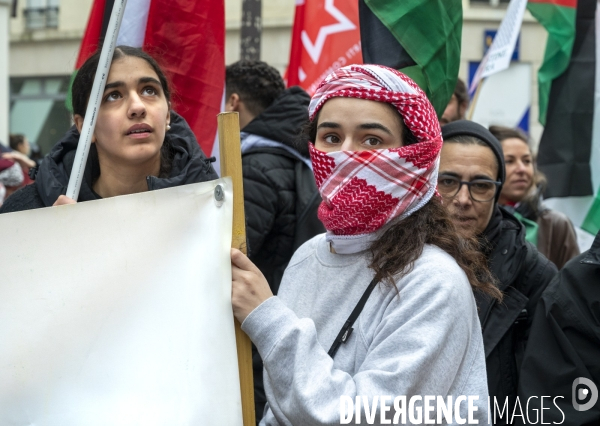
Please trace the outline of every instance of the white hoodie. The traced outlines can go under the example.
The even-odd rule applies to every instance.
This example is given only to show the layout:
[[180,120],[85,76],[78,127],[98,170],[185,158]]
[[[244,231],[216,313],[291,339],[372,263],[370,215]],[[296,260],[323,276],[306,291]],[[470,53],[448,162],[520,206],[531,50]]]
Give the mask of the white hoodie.
[[[369,252],[342,255],[331,253],[324,235],[319,235],[306,243],[295,253],[284,275],[278,295],[265,301],[246,318],[242,327],[257,347],[265,366],[264,381],[268,404],[261,425],[323,425],[340,424],[341,396],[366,397],[371,405],[375,396],[391,396],[386,401],[392,408],[385,418],[392,420],[394,415],[393,398],[406,395],[406,406],[412,396],[442,396],[446,402],[448,397],[476,396],[474,417],[481,424],[487,424],[488,411],[487,402],[488,391],[482,337],[473,294],[466,276],[451,256],[437,247],[427,245],[409,273],[397,281],[395,288],[380,283],[372,292],[346,343],[342,344],[333,360],[327,353],[336,336],[375,274],[368,266]],[[468,405],[465,400],[460,406],[460,418],[468,420]],[[381,412],[376,414],[374,423],[367,423],[363,409],[360,417],[363,424],[381,424]],[[438,414],[436,409],[427,415],[435,420]],[[408,413],[404,424],[412,424]],[[357,424],[355,415],[350,424]]]

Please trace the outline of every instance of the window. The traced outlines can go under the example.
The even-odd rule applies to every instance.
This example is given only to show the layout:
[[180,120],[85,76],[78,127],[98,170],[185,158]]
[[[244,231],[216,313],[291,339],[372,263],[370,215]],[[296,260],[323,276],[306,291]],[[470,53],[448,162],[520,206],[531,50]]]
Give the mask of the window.
[[10,78],[10,133],[20,133],[25,135],[32,144],[40,148],[42,155],[46,154],[71,126],[71,117],[65,105],[70,79],[69,76],[33,78]]
[[59,0],[27,0],[26,7],[24,11],[25,23],[27,29],[32,30],[50,28],[58,28]]

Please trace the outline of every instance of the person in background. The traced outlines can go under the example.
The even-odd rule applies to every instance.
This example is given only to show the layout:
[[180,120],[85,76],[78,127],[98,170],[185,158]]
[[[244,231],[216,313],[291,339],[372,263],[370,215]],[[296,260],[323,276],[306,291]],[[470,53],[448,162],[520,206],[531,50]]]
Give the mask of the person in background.
[[31,152],[31,147],[27,138],[22,134],[11,134],[10,137],[10,143],[9,141],[10,146],[13,151],[17,151],[28,157]]
[[[118,46],[115,50],[97,118],[90,150],[79,195],[78,202],[135,193],[216,179],[217,175],[200,149],[195,137],[185,120],[170,109],[170,92],[167,80],[161,68],[151,56],[139,49],[127,46]],[[53,148],[40,165],[34,184],[26,186],[8,197],[0,209],[0,213],[13,212],[75,202],[65,195],[86,110],[100,55],[99,50],[87,60],[78,71],[72,87],[74,118],[75,124]]]
[[[473,291],[500,298],[484,259],[473,240],[461,240],[435,192],[442,139],[436,113],[423,91],[407,76],[391,68],[375,65],[351,65],[339,69],[327,76],[316,90],[309,107],[310,123],[306,129],[315,180],[323,200],[317,213],[328,232],[314,237],[296,251],[285,272],[278,295],[274,297],[262,272],[241,252],[232,248],[232,302],[234,314],[265,360],[264,380],[268,403],[261,425],[325,425],[340,424],[340,398],[363,396],[372,404],[376,396],[439,395],[443,396],[477,395],[475,416],[481,424],[487,420],[487,386],[482,338]],[[377,406],[377,424],[382,414]],[[359,411],[364,422],[364,410]]]
[[[513,408],[516,401],[520,366],[538,301],[547,285],[557,272],[556,267],[525,239],[525,229],[515,217],[497,204],[506,177],[504,159],[500,142],[484,127],[471,121],[461,120],[442,126],[443,143],[438,178],[438,190],[458,231],[465,237],[476,237],[493,273],[498,281],[498,287],[505,296],[502,303],[481,294],[475,293],[483,335],[489,391],[490,397],[495,397],[502,406],[508,398],[508,406]],[[508,418],[497,419],[496,424],[506,424]]]
[[[226,110],[238,112],[240,121],[245,215],[249,257],[265,276],[273,293],[277,293],[284,272],[295,250],[304,242],[325,230],[316,216],[320,199],[314,180],[307,144],[297,144],[303,125],[308,121],[308,108],[310,96],[298,86],[287,89],[278,71],[264,62],[244,60],[226,66]],[[258,420],[262,414],[266,400],[262,383],[262,363],[258,353],[254,348],[253,353],[256,414]]]
[[538,250],[556,265],[559,270],[567,261],[579,254],[579,250],[576,233],[571,222],[566,215],[543,206],[542,197],[546,183],[545,176],[538,170],[528,142],[527,136],[519,130],[500,126],[490,126],[489,130],[501,143],[506,165],[506,180],[499,198],[499,203],[515,214],[518,218],[524,222],[528,232],[528,241],[537,246]]
[[[591,425],[600,425],[600,405],[598,401],[600,385],[600,231],[589,250],[568,261],[544,292],[538,304],[531,328],[531,336],[529,340],[522,365],[519,386],[519,396],[522,401],[530,401],[530,409],[544,414],[543,423],[548,424]],[[575,383],[576,379],[583,379],[580,384]],[[552,396],[544,400],[539,396]]]
[[17,162],[21,167],[23,172],[24,178],[23,186],[32,183],[33,181],[30,177],[30,169],[36,166],[36,162],[30,158],[31,151],[31,147],[26,137],[21,134],[10,134],[10,144],[11,152],[2,154],[2,157]]
[[459,78],[457,81],[454,92],[447,106],[442,115],[440,122],[442,126],[451,122],[464,119],[469,105],[469,98],[467,89],[465,83]]
[[5,199],[18,189],[23,186],[24,178],[22,170],[19,164],[9,159],[0,157],[0,204],[1,206]]

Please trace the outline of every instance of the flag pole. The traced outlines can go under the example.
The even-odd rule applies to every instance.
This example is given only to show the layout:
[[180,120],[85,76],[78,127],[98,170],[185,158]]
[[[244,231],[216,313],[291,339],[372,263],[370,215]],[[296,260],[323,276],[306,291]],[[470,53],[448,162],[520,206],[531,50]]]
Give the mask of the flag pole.
[[117,0],[114,3],[99,60],[98,66],[92,87],[81,132],[67,189],[66,196],[74,200],[78,198],[93,134],[95,127],[97,116],[115,48],[116,43],[127,0]]
[[[240,249],[245,255],[247,250],[246,239],[241,152],[239,120],[237,112],[218,113],[218,127],[221,176],[231,176],[233,185],[233,212],[232,247]],[[251,343],[249,338],[241,329],[240,323],[235,319],[235,330],[242,405],[243,422],[244,426],[256,425],[254,399],[254,392]]]
[[482,87],[485,79],[481,79],[474,94],[473,99],[469,106],[469,108],[467,114],[467,120],[472,120],[472,117],[474,114],[475,109],[480,93]]

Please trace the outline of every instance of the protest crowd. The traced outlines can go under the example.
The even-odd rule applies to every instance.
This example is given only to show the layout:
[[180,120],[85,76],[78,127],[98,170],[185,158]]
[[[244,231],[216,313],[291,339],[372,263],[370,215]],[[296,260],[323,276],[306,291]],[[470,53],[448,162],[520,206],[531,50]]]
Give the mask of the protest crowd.
[[[486,127],[470,119],[469,110],[475,100],[456,70],[436,92],[409,70],[364,50],[365,62],[350,63],[330,71],[311,94],[264,61],[243,59],[224,67],[224,111],[237,112],[239,119],[247,252],[231,249],[231,311],[251,340],[256,425],[386,424],[378,405],[374,422],[368,422],[369,405],[359,408],[360,398],[391,397],[389,419],[402,410],[392,404],[393,398],[432,395],[457,401],[453,419],[473,419],[480,424],[537,424],[600,425],[600,402],[577,408],[597,399],[600,382],[600,231],[583,251],[571,218],[546,204],[547,192],[556,176],[546,176],[537,162],[537,147],[523,130],[495,123]],[[27,136],[12,133],[7,145],[0,145],[0,215],[85,202],[210,181],[219,178],[212,152],[206,152],[194,126],[174,106],[172,81],[166,59],[142,48],[119,44],[114,50],[77,200],[65,196],[101,55],[101,45],[81,63],[71,84],[72,126],[43,158],[34,158]],[[357,407],[348,415],[340,414],[345,396]],[[573,382],[581,377],[587,380],[583,399]],[[471,405],[457,403],[462,396],[479,396]],[[421,424],[410,417],[401,424]]]

